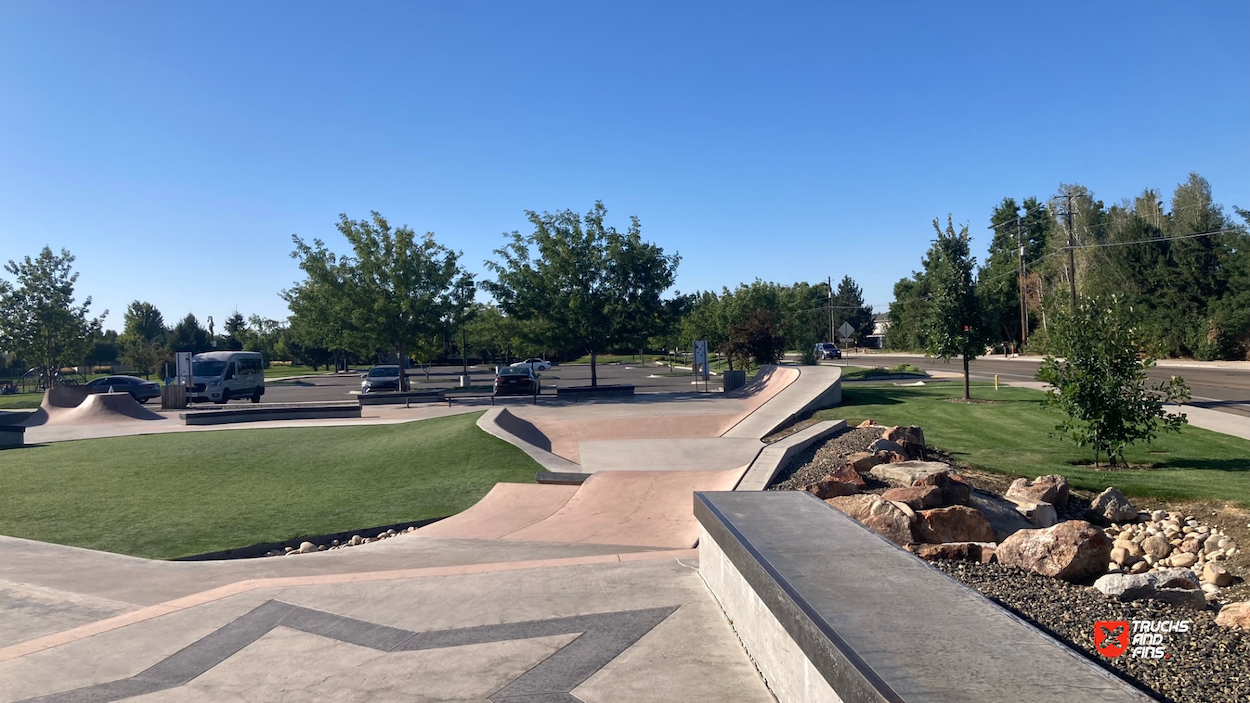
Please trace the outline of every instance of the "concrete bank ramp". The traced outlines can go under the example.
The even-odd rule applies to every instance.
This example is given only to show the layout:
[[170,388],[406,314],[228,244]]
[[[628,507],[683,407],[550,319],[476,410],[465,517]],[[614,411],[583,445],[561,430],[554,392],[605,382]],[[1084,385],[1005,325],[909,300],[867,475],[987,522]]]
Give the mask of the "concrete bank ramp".
[[415,534],[434,537],[487,538],[521,541],[604,544],[674,549],[692,548],[698,541],[699,528],[693,514],[692,495],[695,491],[732,490],[746,468],[718,471],[606,471],[595,473],[579,486],[537,485],[499,483],[480,501],[468,510],[418,530]]
[[89,393],[75,406],[60,405],[70,399],[68,393],[56,399],[49,397],[62,388],[57,388],[47,392],[41,408],[42,418],[30,418],[25,424],[30,427],[37,424],[58,425],[81,425],[136,421],[166,420],[166,418],[142,406],[128,393]]

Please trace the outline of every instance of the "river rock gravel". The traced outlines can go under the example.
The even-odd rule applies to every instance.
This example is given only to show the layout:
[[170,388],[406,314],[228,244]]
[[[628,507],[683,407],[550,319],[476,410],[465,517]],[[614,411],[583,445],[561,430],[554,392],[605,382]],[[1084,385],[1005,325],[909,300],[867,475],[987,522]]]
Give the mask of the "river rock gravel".
[[[932,565],[1029,621],[1087,657],[1162,700],[1177,703],[1244,703],[1250,700],[1250,631],[1220,627],[1214,623],[1215,609],[1188,610],[1148,600],[1123,603],[1110,599],[1088,586],[1068,583],[990,563],[939,561]],[[1129,651],[1115,658],[1104,657],[1095,650],[1094,633],[1096,620],[1190,620],[1189,632],[1164,634],[1167,658],[1134,658]]]

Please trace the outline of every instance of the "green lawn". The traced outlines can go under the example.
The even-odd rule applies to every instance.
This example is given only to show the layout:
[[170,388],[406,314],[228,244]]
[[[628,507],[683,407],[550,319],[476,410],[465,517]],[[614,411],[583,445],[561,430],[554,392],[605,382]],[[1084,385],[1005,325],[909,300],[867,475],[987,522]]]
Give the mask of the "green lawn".
[[869,380],[875,377],[905,375],[913,375],[918,379],[927,378],[928,374],[913,366],[901,364],[892,368],[876,367],[871,368],[852,366],[843,367],[842,380],[854,381]]
[[954,459],[979,469],[1016,476],[1035,476],[1053,473],[1065,475],[1076,488],[1099,491],[1111,484],[1132,495],[1166,499],[1227,500],[1250,506],[1250,441],[1187,426],[1178,434],[1161,435],[1152,446],[1136,446],[1125,455],[1131,464],[1152,466],[1148,469],[1099,471],[1074,465],[1093,463],[1092,449],[1077,447],[1070,441],[1050,434],[1061,417],[1057,411],[1041,407],[1041,391],[1005,387],[996,392],[992,385],[973,385],[973,398],[995,401],[978,405],[950,401],[961,396],[960,384],[940,383],[918,388],[882,387],[844,387],[842,406],[817,412],[817,419],[847,419],[851,426],[869,418],[882,425],[920,425],[930,446],[949,452]]
[[329,373],[329,370],[323,367],[319,371],[315,371],[309,366],[302,366],[272,365],[264,370],[264,375],[266,379],[276,379],[286,377]]
[[475,424],[477,413],[396,425],[196,432],[64,442],[0,451],[4,488],[0,492],[0,534],[154,558],[172,558],[289,539],[451,515],[470,507],[498,481],[532,482],[539,465],[515,447],[480,430]]
[[35,393],[20,393],[13,395],[0,395],[0,409],[24,409],[39,408],[43,395],[42,391]]

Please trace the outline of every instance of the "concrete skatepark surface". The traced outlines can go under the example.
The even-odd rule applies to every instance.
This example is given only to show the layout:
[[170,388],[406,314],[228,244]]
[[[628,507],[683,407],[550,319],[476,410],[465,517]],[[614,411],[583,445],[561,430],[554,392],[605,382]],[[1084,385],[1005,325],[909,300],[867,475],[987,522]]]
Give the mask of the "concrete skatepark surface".
[[[838,384],[838,372],[772,369],[743,392],[575,404],[513,405],[487,413],[489,429],[548,464],[593,474],[579,486],[500,484],[471,509],[407,535],[348,549],[285,557],[211,562],[161,562],[0,536],[0,701],[213,700],[524,701],[702,700],[768,701],[772,698],[698,574],[691,493],[703,490],[732,490],[762,447],[761,437],[730,436],[768,431]],[[29,430],[64,439],[164,431],[215,431],[126,415],[125,402],[95,400],[86,414],[110,418],[104,422],[44,423]],[[483,408],[463,405],[400,409],[355,421],[258,422],[246,428],[400,422]],[[71,399],[48,415],[79,413],[87,400],[68,408]],[[560,448],[583,464],[551,451]]]

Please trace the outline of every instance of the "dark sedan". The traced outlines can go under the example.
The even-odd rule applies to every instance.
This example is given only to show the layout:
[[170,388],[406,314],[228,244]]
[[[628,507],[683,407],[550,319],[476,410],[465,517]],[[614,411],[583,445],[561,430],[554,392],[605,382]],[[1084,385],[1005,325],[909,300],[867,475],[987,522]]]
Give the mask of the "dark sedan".
[[494,382],[494,395],[533,395],[541,392],[541,387],[535,372],[527,366],[522,367],[504,367],[499,370]]
[[86,384],[92,393],[123,392],[129,393],[136,401],[142,404],[161,396],[160,384],[132,376],[106,376],[94,380]]
[[361,385],[361,393],[365,395],[382,391],[400,391],[400,369],[398,365],[378,365],[369,370]]

